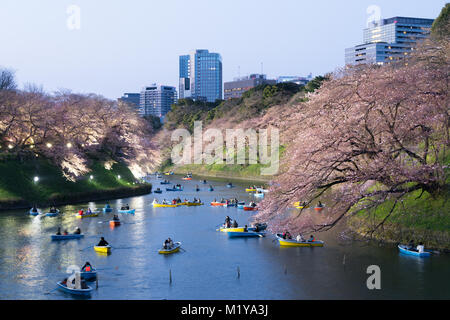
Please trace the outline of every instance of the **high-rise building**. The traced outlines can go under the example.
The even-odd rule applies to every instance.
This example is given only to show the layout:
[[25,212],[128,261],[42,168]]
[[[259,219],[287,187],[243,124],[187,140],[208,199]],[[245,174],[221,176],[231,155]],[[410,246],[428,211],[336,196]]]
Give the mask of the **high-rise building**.
[[216,53],[211,53],[207,50],[197,50],[188,55],[183,55],[179,57],[179,71],[180,75],[179,88],[179,99],[190,98],[197,100],[201,100],[210,102],[214,102],[219,99],[222,99],[222,59],[220,54]]
[[140,93],[124,93],[122,97],[117,100],[127,103],[132,106],[136,108],[138,111],[140,104]]
[[434,20],[430,19],[402,17],[392,17],[394,18],[384,19],[372,22],[363,32],[363,44],[352,47],[345,50],[345,65],[368,64],[383,64],[395,60],[401,59],[410,54],[418,42],[428,37]]
[[140,114],[143,116],[151,115],[159,117],[163,117],[165,114],[171,110],[171,106],[177,102],[177,93],[175,87],[162,85],[153,84],[153,85],[144,87],[140,94]]
[[259,85],[265,84],[269,84],[271,85],[276,84],[276,80],[270,80],[266,79],[266,75],[262,74],[252,74],[249,76],[234,79],[233,81],[227,82],[224,83],[224,99],[226,100],[234,98],[241,98],[243,93]]

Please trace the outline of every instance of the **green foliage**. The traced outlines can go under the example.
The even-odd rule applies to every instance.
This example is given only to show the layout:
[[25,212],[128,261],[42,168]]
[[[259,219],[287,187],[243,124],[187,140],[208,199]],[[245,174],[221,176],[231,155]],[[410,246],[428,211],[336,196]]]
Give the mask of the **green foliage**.
[[149,122],[151,126],[155,131],[160,129],[161,128],[163,124],[161,122],[160,118],[156,116],[150,115],[146,115],[148,116],[144,116],[144,120],[145,119]]
[[308,92],[313,92],[321,87],[322,83],[327,80],[330,79],[326,76],[317,76],[309,82],[307,84],[304,89]]
[[[105,169],[104,163],[96,161],[90,165],[91,172],[84,177],[75,182],[68,181],[61,173],[60,169],[53,165],[48,160],[38,160],[34,161],[26,161],[22,163],[17,161],[8,161],[0,162],[0,196],[0,201],[17,200],[23,199],[32,202],[39,202],[46,201],[63,196],[79,193],[93,192],[103,190],[114,190],[120,188],[131,187],[135,179],[131,172],[124,164],[118,163],[114,164],[110,170]],[[39,180],[36,184],[33,180],[35,176],[39,176]],[[92,175],[93,179],[88,178]]]
[[432,26],[431,32],[432,36],[439,38],[444,36],[448,36],[450,31],[450,25],[449,21],[450,13],[450,3],[447,3],[443,8],[441,11],[440,15],[436,18]]

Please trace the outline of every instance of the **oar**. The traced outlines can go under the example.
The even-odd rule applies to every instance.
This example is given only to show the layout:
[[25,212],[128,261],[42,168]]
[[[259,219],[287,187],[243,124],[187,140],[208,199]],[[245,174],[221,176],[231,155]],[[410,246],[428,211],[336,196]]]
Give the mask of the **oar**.
[[89,248],[91,248],[95,246],[96,245],[93,245],[89,246],[83,249],[80,249],[80,251],[83,251]]
[[180,247],[180,250],[184,250],[182,251],[187,252],[187,250],[183,249],[185,248]]
[[58,289],[58,287],[55,288],[48,292],[44,293],[45,295],[49,295],[50,294],[54,291]]

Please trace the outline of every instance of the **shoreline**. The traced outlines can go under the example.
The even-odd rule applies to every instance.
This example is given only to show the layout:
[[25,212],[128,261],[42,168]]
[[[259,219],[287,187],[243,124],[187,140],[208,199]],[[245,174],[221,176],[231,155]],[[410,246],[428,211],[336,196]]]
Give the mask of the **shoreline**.
[[[152,184],[147,184],[135,187],[126,187],[107,190],[102,190],[61,195],[54,198],[35,203],[40,207],[61,206],[94,201],[100,201],[117,199],[138,196],[148,194],[152,192]],[[0,211],[24,209],[28,209],[33,205],[28,201],[21,199],[19,200],[0,200]]]
[[172,168],[174,169],[169,169],[164,171],[168,171],[172,170],[176,176],[177,175],[184,176],[188,171],[192,173],[193,175],[194,176],[207,178],[211,178],[226,179],[242,181],[254,182],[258,182],[267,184],[271,181],[273,177],[268,175],[266,179],[259,177],[249,176],[245,176],[225,174],[216,173],[216,174],[200,171],[198,171],[190,169],[183,169],[182,171],[176,168]]

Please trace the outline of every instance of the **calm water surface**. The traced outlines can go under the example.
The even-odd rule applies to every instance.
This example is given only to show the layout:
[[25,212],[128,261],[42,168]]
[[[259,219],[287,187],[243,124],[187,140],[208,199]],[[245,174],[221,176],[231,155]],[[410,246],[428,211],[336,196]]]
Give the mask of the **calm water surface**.
[[[226,215],[236,218],[240,225],[246,224],[251,213],[234,208],[222,208],[210,207],[209,203],[215,198],[237,198],[247,202],[253,198],[244,192],[245,183],[235,182],[235,188],[227,188],[225,181],[208,181],[208,185],[201,184],[199,180],[182,181],[175,177],[168,177],[174,183],[181,183],[186,190],[182,192],[168,192],[112,201],[113,213],[101,214],[96,218],[75,219],[74,213],[81,207],[102,208],[105,202],[63,207],[59,217],[31,217],[24,210],[0,212],[0,299],[75,299],[70,295],[55,289],[56,282],[68,276],[65,272],[68,266],[75,264],[81,266],[88,260],[98,271],[98,289],[93,291],[91,299],[450,299],[450,258],[445,255],[436,255],[430,258],[422,259],[402,255],[394,248],[367,246],[360,243],[339,244],[334,233],[320,234],[315,236],[326,241],[324,248],[280,248],[272,235],[263,238],[229,239],[225,233],[217,232],[216,227],[223,222]],[[199,207],[153,208],[151,203],[154,198],[169,200],[177,196],[190,199],[200,197],[207,205]],[[50,235],[56,232],[58,225],[72,232],[78,225],[86,236],[82,240],[51,242]],[[381,290],[368,290],[366,286],[367,277],[366,270],[369,265],[378,265],[381,269]],[[167,236],[182,243],[186,251],[166,256],[156,253]],[[118,207],[127,203],[137,211],[134,215],[120,214],[122,225],[111,229],[108,222]],[[96,253],[91,246],[99,241],[101,235],[113,246],[112,254],[106,256]],[[158,179],[153,179],[154,188],[159,187],[164,190],[167,185],[160,185]],[[213,193],[206,190],[210,182],[216,187]],[[200,193],[193,191],[197,183],[201,189]],[[172,283],[169,282],[169,269],[172,274]],[[237,275],[238,267],[241,273],[239,279]]]

